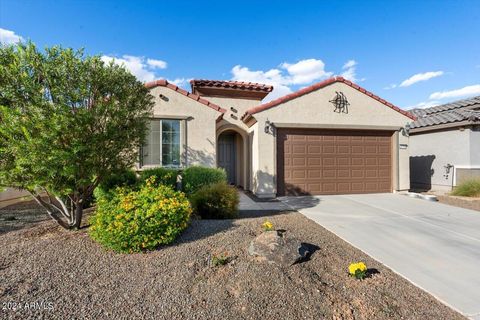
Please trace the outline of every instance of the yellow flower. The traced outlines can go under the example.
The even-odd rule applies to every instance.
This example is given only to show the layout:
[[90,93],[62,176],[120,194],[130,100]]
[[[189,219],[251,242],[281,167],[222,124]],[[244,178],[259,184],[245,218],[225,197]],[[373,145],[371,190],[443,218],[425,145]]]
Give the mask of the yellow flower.
[[358,263],[353,263],[349,265],[349,272],[351,275],[355,275],[356,271],[358,270],[362,272],[364,272],[368,269],[367,268],[365,264],[366,263],[360,262],[356,262]]
[[266,231],[270,231],[274,230],[274,228],[273,224],[269,221],[268,220],[266,221],[262,224],[263,229]]

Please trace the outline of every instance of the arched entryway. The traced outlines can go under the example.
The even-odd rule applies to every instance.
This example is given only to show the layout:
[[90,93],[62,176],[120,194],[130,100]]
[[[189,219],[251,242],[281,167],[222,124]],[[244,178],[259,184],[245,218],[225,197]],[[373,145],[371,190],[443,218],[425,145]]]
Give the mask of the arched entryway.
[[247,186],[247,178],[246,174],[247,170],[246,165],[246,138],[236,130],[230,128],[226,128],[220,131],[217,137],[217,166],[225,169],[227,175],[228,183],[243,187]]

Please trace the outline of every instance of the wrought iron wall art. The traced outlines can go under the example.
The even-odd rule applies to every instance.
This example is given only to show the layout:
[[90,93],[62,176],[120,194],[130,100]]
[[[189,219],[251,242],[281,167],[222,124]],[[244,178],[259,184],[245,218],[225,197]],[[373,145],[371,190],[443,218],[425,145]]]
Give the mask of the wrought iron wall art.
[[347,113],[348,115],[348,107],[350,104],[347,99],[345,95],[341,92],[337,92],[336,90],[336,95],[333,99],[328,102],[331,102],[335,107],[334,112],[343,113]]

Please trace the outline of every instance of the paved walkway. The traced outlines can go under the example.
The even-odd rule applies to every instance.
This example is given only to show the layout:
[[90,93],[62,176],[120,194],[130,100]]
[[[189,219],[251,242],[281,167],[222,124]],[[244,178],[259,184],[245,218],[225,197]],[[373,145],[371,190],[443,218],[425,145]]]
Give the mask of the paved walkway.
[[290,206],[278,200],[264,201],[255,201],[244,193],[245,192],[240,191],[239,193],[240,197],[239,210],[242,211],[276,211],[291,210]]
[[446,304],[472,319],[480,319],[480,212],[455,207],[394,194],[371,194],[369,195],[344,195],[309,197],[286,197],[280,198],[284,204],[298,211],[326,228],[433,295]]

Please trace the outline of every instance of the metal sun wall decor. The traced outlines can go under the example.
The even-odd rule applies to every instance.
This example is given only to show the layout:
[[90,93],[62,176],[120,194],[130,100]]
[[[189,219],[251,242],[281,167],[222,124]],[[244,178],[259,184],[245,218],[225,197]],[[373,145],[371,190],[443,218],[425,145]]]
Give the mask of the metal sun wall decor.
[[343,113],[347,113],[348,115],[348,107],[350,104],[347,99],[343,92],[337,92],[336,90],[336,95],[333,99],[328,102],[331,102],[335,107],[334,112]]

